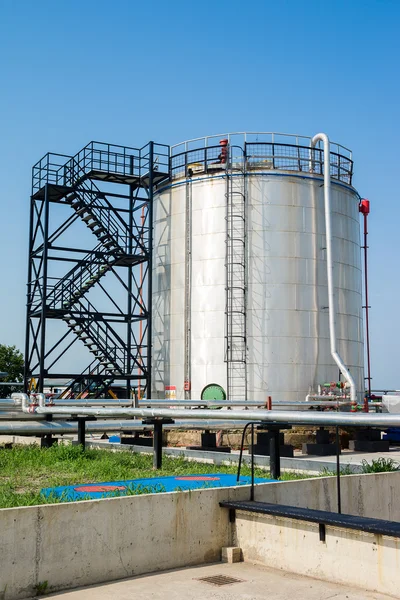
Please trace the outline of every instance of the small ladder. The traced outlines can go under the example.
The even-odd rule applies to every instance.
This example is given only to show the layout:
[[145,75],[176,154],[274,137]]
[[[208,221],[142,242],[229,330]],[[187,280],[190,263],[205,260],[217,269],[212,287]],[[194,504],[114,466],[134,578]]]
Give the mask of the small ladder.
[[246,319],[247,289],[247,267],[246,194],[245,154],[240,147],[230,146],[226,173],[226,271],[227,275],[226,288],[226,352],[227,374],[227,396],[229,400],[243,400],[247,398],[247,342]]

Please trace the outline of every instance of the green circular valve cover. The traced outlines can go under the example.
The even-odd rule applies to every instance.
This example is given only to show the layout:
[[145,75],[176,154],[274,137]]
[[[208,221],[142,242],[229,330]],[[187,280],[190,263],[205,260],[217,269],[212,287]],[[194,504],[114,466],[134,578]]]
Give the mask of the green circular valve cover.
[[212,400],[226,400],[226,394],[224,390],[220,385],[216,384],[209,384],[204,387],[201,393],[201,399],[209,401]]

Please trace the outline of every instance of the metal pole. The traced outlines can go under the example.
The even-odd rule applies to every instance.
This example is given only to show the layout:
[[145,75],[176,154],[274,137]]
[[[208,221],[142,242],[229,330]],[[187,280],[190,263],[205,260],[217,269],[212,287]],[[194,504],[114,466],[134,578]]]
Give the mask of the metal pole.
[[33,238],[32,240],[33,232],[34,206],[35,201],[31,196],[30,209],[29,234],[29,245],[28,268],[27,296],[26,315],[25,349],[24,378],[24,392],[27,393],[29,385],[28,381],[30,377],[30,363],[29,359],[30,351],[30,313],[32,298],[31,299],[32,283],[32,263],[33,259],[32,255],[33,245]]
[[280,470],[280,430],[275,428],[269,430],[271,435],[270,440],[270,470],[272,479],[279,479],[281,473]]
[[154,195],[153,191],[154,183],[153,175],[154,149],[154,141],[149,141],[149,175],[148,204],[148,262],[147,285],[148,291],[147,314],[147,376],[146,397],[150,399],[152,391],[152,280],[153,248],[153,199]]
[[153,447],[154,451],[153,456],[153,468],[158,470],[162,468],[162,440],[163,424],[161,420],[156,420],[154,423],[154,430]]
[[240,480],[241,465],[242,461],[243,450],[245,438],[245,434],[250,423],[247,423],[244,428],[242,434],[241,444],[240,449],[238,466],[237,477],[237,482],[241,481]]
[[367,364],[368,397],[371,398],[371,376],[370,353],[369,323],[369,313],[368,290],[368,247],[367,243],[368,229],[367,218],[368,220],[368,214],[364,214],[364,247],[363,245],[364,253],[364,270],[365,292],[365,308],[366,330],[366,342]]
[[[129,259],[128,276],[128,290],[127,311],[128,315],[127,324],[127,347],[126,366],[126,370],[128,377],[126,381],[127,397],[131,399],[131,381],[130,377],[132,368],[131,356],[132,348],[132,281],[133,269],[131,261],[132,260],[133,242],[133,185],[129,184],[129,224],[128,229],[129,233],[128,246]],[[130,174],[133,175],[134,169],[133,156],[130,156]]]
[[192,239],[192,234],[191,230],[192,226],[192,182],[190,177],[186,182],[186,195],[185,218],[185,282],[184,323],[184,386],[185,388],[184,393],[185,399],[191,399],[191,309],[191,290],[192,268],[192,257],[191,253]]
[[[53,437],[51,433],[44,435],[41,439],[41,447],[50,447],[52,446],[54,441]],[[51,422],[53,420],[53,416],[51,415],[47,415],[46,414],[45,419],[47,422]]]
[[336,466],[337,488],[337,498],[338,512],[340,515],[341,511],[341,498],[340,475],[340,447],[339,428],[340,427],[336,426]]
[[77,421],[78,423],[78,444],[85,448],[85,425],[86,421],[85,417],[78,417]]
[[252,423],[251,426],[251,491],[250,500],[254,502],[254,423]]
[[46,319],[47,308],[46,304],[47,300],[47,281],[48,259],[48,242],[49,220],[49,200],[48,189],[49,185],[47,182],[45,186],[44,204],[45,202],[44,213],[43,250],[43,266],[42,275],[43,279],[42,292],[41,325],[39,367],[39,380],[38,391],[43,393],[45,370],[45,363]]

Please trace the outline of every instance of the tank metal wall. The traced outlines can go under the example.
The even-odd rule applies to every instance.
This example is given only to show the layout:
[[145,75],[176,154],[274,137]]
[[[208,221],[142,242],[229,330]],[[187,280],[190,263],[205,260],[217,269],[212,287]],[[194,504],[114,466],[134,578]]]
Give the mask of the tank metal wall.
[[[248,398],[263,400],[270,394],[276,400],[303,400],[306,394],[317,389],[318,383],[338,380],[338,369],[330,356],[323,191],[322,178],[259,172],[248,174],[247,195],[247,264],[248,286],[247,319],[248,345]],[[191,396],[198,399],[205,384],[214,383],[227,387],[225,355],[226,249],[226,177],[219,175],[194,178],[191,185],[191,257],[185,257],[185,214],[187,183],[184,178],[156,193],[154,201],[153,318],[153,397],[163,397],[165,385],[176,385],[177,398],[184,398],[185,325],[191,329]],[[354,377],[359,393],[364,389],[363,367],[362,285],[358,199],[352,188],[332,181],[332,211],[334,272],[338,350]],[[191,284],[191,309],[189,322],[185,321],[185,294]],[[185,259],[191,261],[191,283],[185,282]]]

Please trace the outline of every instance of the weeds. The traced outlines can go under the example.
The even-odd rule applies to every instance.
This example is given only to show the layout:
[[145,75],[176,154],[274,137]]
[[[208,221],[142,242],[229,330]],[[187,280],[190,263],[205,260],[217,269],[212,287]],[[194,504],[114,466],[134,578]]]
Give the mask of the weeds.
[[[335,476],[337,475],[336,470],[331,470],[326,467],[325,467],[320,471],[320,476],[326,477],[329,476]],[[340,475],[343,476],[355,474],[352,470],[350,465],[345,465],[340,468]]]
[[390,458],[381,457],[377,459],[372,459],[372,462],[370,463],[364,459],[362,462],[362,473],[373,473],[388,472],[399,471],[400,467],[399,463]]
[[35,588],[36,596],[40,596],[46,594],[48,589],[48,581],[46,580],[47,581],[40,582],[37,584],[36,584]]

